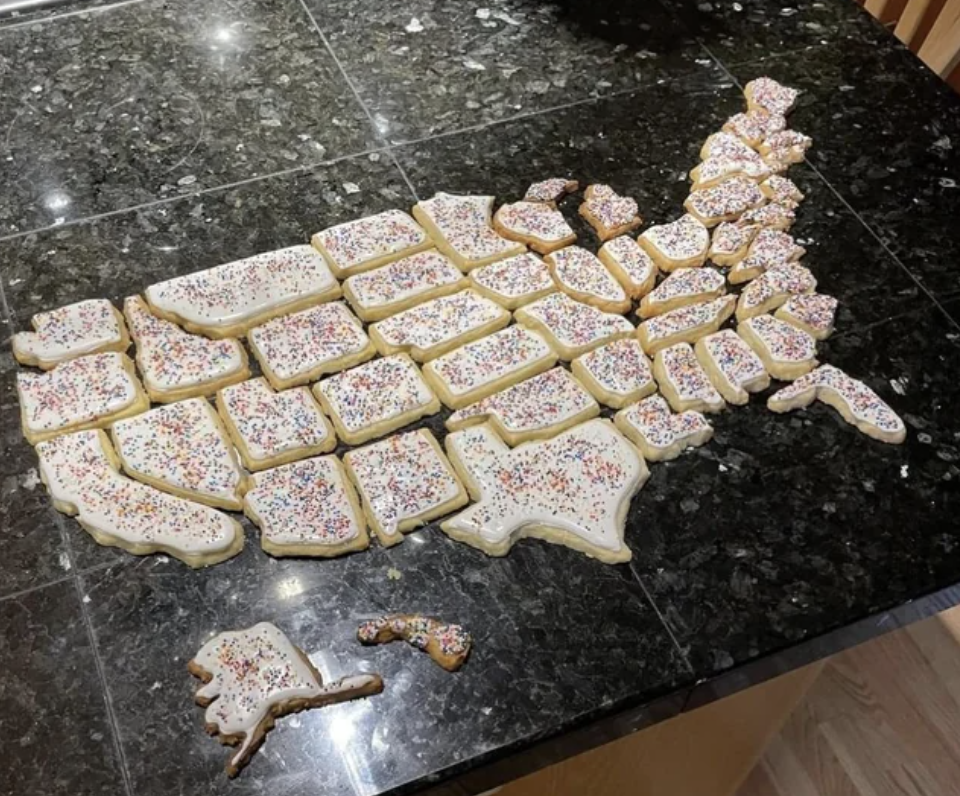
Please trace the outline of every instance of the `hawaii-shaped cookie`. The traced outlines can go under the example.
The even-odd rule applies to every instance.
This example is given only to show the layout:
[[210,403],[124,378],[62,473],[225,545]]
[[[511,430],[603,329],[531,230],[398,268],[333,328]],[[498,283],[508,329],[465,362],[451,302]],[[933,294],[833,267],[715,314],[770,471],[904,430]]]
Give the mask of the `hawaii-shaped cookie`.
[[569,246],[544,257],[554,279],[561,290],[572,298],[595,307],[606,312],[623,313],[629,311],[631,304],[630,299],[620,283],[594,254],[578,246]]
[[239,749],[228,758],[225,769],[232,778],[247,764],[279,717],[290,713],[373,695],[382,692],[383,682],[378,674],[354,675],[326,684],[305,653],[297,647],[274,625],[263,622],[244,630],[221,632],[205,644],[188,664],[189,671],[205,683],[195,694],[196,702],[205,709],[206,730],[227,745],[239,745]]
[[735,264],[727,276],[731,284],[739,284],[756,278],[772,268],[797,261],[805,255],[805,249],[797,244],[794,238],[788,233],[773,229],[761,229],[750,245],[744,258]]
[[653,378],[650,364],[636,339],[628,338],[609,343],[577,358],[570,364],[573,374],[599,402],[611,407],[619,408],[643,398],[656,391],[656,384]]
[[497,232],[505,238],[525,244],[532,249],[542,254],[547,254],[572,244],[576,239],[576,234],[566,221],[562,213],[547,203],[522,201],[503,205],[494,214],[493,225]]
[[549,267],[538,257],[531,253],[525,253],[474,269],[469,274],[470,284],[476,292],[493,300],[508,310],[514,310],[556,291],[556,286],[550,274]]
[[738,323],[737,332],[759,356],[769,374],[776,379],[792,381],[809,372],[817,365],[816,354],[816,340],[804,331],[784,321],[769,315],[760,315]]
[[641,318],[650,318],[678,308],[719,298],[726,292],[726,280],[722,274],[711,268],[682,268],[673,272],[641,301],[638,312]]
[[567,546],[610,564],[628,561],[632,554],[624,542],[624,524],[631,499],[650,475],[641,456],[608,420],[596,419],[577,426],[547,440],[530,442],[510,450],[487,423],[448,435],[446,442],[448,454],[476,503],[440,525],[442,530],[454,539],[475,546],[490,555],[505,556],[516,541],[527,536]]
[[638,244],[648,253],[661,271],[670,272],[679,268],[697,267],[703,265],[710,245],[710,234],[704,225],[692,215],[687,214],[673,222],[649,227],[638,239]]
[[635,300],[641,298],[654,288],[658,273],[657,265],[650,256],[633,238],[623,235],[606,242],[601,247],[598,254],[600,260],[618,280],[630,298]]
[[695,353],[714,386],[726,401],[735,405],[745,405],[749,400],[749,393],[761,391],[769,386],[770,380],[762,361],[744,340],[734,330],[726,329],[702,338],[695,344]]
[[122,316],[108,300],[97,299],[79,302],[50,311],[36,314],[30,319],[35,331],[14,333],[12,344],[14,357],[22,364],[48,370],[65,361],[84,355],[111,351],[124,352],[129,346],[130,342]]
[[692,411],[709,412],[719,412],[726,406],[724,401],[698,360],[692,347],[686,343],[680,343],[658,351],[654,359],[653,372],[662,394],[676,412]]
[[645,459],[649,461],[663,461],[675,459],[687,448],[702,446],[713,437],[713,429],[702,413],[691,411],[674,414],[664,396],[655,394],[616,413],[614,420],[616,427],[636,445]]
[[734,312],[737,300],[735,296],[726,295],[712,301],[685,306],[644,321],[638,328],[638,338],[645,353],[652,356],[662,349],[681,342],[693,343],[702,336],[716,331]]
[[816,280],[810,270],[798,263],[784,263],[768,270],[745,287],[741,293],[738,302],[736,313],[738,321],[768,313],[785,303],[792,296],[814,293],[816,286]]
[[405,212],[396,209],[392,209],[375,215],[343,223],[314,234],[310,242],[322,255],[336,277],[340,279],[369,270],[432,247],[433,243],[421,227]]
[[601,241],[606,241],[628,232],[641,225],[642,219],[638,212],[637,202],[631,197],[618,195],[609,185],[595,184],[587,187],[584,196],[584,201],[579,208],[579,213],[593,228]]
[[740,175],[726,180],[712,187],[694,191],[690,194],[684,204],[685,209],[705,226],[712,227],[722,222],[735,220],[748,211],[763,204],[766,199],[756,182]]
[[529,185],[523,200],[527,202],[542,202],[554,206],[566,195],[579,190],[579,185],[577,181],[564,178],[552,178]]
[[595,307],[576,301],[563,293],[554,293],[521,308],[514,314],[517,323],[540,331],[563,360],[569,361],[605,343],[633,335],[635,330],[632,324],[621,315],[605,312]]
[[774,313],[775,317],[799,328],[811,335],[816,340],[824,340],[833,333],[836,311],[839,303],[836,298],[823,294],[810,293],[792,296]]
[[472,644],[472,638],[461,625],[449,624],[421,615],[395,614],[364,622],[359,627],[357,632],[358,640],[365,645],[383,644],[402,639],[417,649],[427,653],[435,662],[448,671],[456,671],[462,666],[469,654]]

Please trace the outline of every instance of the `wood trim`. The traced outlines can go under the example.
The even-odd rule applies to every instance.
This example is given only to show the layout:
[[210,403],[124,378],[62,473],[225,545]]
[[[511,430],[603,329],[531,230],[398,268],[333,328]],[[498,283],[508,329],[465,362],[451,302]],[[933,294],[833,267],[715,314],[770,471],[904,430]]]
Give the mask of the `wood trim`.
[[947,78],[960,63],[960,0],[947,0],[919,51],[920,58],[942,77]]

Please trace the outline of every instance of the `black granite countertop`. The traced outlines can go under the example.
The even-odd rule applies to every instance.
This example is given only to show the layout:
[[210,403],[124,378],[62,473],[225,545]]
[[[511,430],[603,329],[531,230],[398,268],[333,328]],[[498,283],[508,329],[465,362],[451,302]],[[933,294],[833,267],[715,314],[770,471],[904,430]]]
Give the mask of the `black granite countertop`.
[[[823,405],[787,416],[772,415],[760,400],[716,417],[712,443],[653,469],[627,524],[632,563],[608,567],[567,549],[525,540],[504,559],[492,559],[427,527],[397,546],[330,561],[274,560],[261,551],[253,528],[240,557],[200,572],[162,556],[138,558],[96,545],[75,522],[56,513],[39,482],[35,456],[19,431],[12,356],[0,354],[2,433],[0,532],[0,794],[375,794],[414,791],[453,777],[474,792],[960,601],[960,558],[960,100],[850,0],[663,1],[626,4],[519,0],[406,0],[135,0],[0,21],[0,308],[6,336],[27,325],[32,313],[88,297],[122,298],[158,280],[302,241],[325,226],[450,190],[518,197],[531,181],[559,175],[606,182],[637,198],[646,220],[657,224],[678,215],[701,142],[742,106],[741,83],[764,73],[804,91],[790,124],[815,138],[809,161],[790,172],[807,196],[795,229],[822,290],[841,299],[837,334],[821,345],[822,358],[865,380],[906,419],[908,438],[899,448],[867,439]],[[222,772],[225,750],[205,735],[185,663],[213,631],[276,621],[330,677],[358,670],[381,672],[388,686],[382,696],[284,719],[237,781]],[[465,624],[475,636],[475,652],[462,672],[450,676],[424,657],[394,646],[364,649],[353,640],[358,621],[391,610],[426,612]]]

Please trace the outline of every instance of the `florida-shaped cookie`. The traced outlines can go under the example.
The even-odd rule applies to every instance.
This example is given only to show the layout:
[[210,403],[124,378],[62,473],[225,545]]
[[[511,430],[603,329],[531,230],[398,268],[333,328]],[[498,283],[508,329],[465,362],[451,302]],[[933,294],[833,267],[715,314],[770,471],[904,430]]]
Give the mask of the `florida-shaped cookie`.
[[687,411],[677,414],[673,413],[666,399],[657,393],[618,412],[614,419],[616,427],[636,445],[645,459],[649,461],[664,461],[677,458],[684,449],[702,446],[713,437],[713,429],[702,413]]
[[314,234],[311,240],[312,244],[322,255],[336,277],[342,279],[380,266],[392,261],[432,247],[433,243],[422,228],[407,214],[397,209],[392,209],[375,215],[343,223]]
[[799,95],[797,90],[783,85],[769,77],[761,77],[747,83],[744,92],[749,110],[760,108],[772,114],[784,116],[792,110]]
[[534,183],[529,186],[524,196],[524,201],[531,202],[542,202],[554,206],[566,195],[579,190],[579,185],[577,181],[565,178],[549,178],[549,179]]
[[31,320],[34,331],[17,333],[13,336],[12,347],[15,358],[22,364],[48,370],[60,363],[79,356],[110,351],[123,352],[128,348],[130,342],[122,316],[107,299],[95,299],[76,303],[50,311],[35,314]]
[[577,358],[571,364],[572,373],[600,403],[616,408],[620,408],[657,391],[650,364],[636,339],[628,338],[609,343]]
[[555,293],[521,308],[516,313],[515,318],[518,323],[541,332],[561,358],[568,361],[607,342],[631,336],[636,332],[633,325],[620,315],[605,312],[595,307],[577,301],[562,293]]
[[766,204],[748,210],[740,216],[739,223],[744,224],[756,224],[765,229],[788,231],[796,221],[796,207],[790,204],[772,201]]
[[545,260],[558,287],[566,294],[579,301],[596,307],[606,312],[621,313],[628,312],[632,304],[629,297],[620,283],[594,254],[578,246],[569,246],[546,256]]
[[525,253],[472,270],[469,275],[470,285],[476,292],[493,300],[508,310],[514,310],[556,291],[556,287],[547,265],[537,255]]
[[494,215],[493,224],[497,232],[505,238],[525,244],[535,251],[545,255],[571,244],[576,241],[576,234],[566,221],[562,213],[546,203],[522,201],[501,206]]
[[746,320],[738,324],[737,332],[761,358],[768,373],[776,379],[792,381],[809,372],[817,365],[816,354],[816,341],[806,332],[770,315],[760,315]]

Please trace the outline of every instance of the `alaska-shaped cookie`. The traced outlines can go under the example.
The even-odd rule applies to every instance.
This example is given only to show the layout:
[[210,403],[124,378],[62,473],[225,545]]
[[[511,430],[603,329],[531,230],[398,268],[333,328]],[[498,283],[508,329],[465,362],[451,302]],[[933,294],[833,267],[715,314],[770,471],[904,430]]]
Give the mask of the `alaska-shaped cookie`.
[[816,341],[806,332],[770,315],[760,315],[738,323],[737,332],[760,357],[768,373],[776,379],[792,381],[809,372],[818,364],[816,358]]
[[658,351],[654,359],[653,372],[662,393],[675,412],[695,411],[704,412],[720,412],[725,406],[725,402],[710,380],[706,372],[700,364],[691,346],[686,343],[680,343]]
[[523,200],[527,202],[542,202],[554,206],[566,195],[579,190],[579,185],[577,181],[564,178],[552,178],[529,185]]
[[813,293],[817,284],[812,272],[804,266],[797,263],[784,263],[768,270],[745,287],[739,297],[736,313],[737,321],[769,313],[786,302],[792,296]]
[[786,120],[783,115],[769,112],[763,108],[756,107],[746,112],[737,114],[727,120],[722,129],[727,132],[737,136],[752,148],[757,149],[765,138],[786,128]]
[[675,459],[686,449],[703,445],[713,437],[713,429],[701,412],[690,411],[674,414],[664,396],[655,394],[618,412],[614,418],[615,426],[636,446],[647,461],[665,461]]
[[766,200],[757,183],[740,175],[726,180],[712,187],[694,191],[690,194],[684,204],[685,209],[705,226],[712,227],[722,222],[736,220],[747,211],[763,204]]
[[727,276],[731,284],[740,284],[754,279],[773,268],[795,262],[804,256],[806,250],[797,244],[794,238],[788,233],[772,229],[761,229],[749,247],[744,258],[734,265]]
[[577,358],[570,364],[573,374],[599,402],[611,407],[618,408],[639,400],[656,391],[656,384],[653,378],[650,364],[636,339],[626,338],[607,344]]
[[494,228],[502,236],[510,240],[517,241],[542,254],[547,254],[576,242],[576,234],[566,221],[562,213],[547,203],[521,201],[502,205],[496,212],[493,219]]
[[684,268],[674,271],[640,302],[638,313],[642,318],[654,317],[678,308],[719,298],[726,292],[726,279],[722,274],[711,268]]
[[584,194],[584,201],[579,208],[579,213],[594,229],[599,239],[605,241],[624,234],[637,227],[643,222],[639,214],[637,202],[631,197],[618,195],[609,185],[595,184],[587,187]]
[[561,290],[572,298],[610,313],[624,313],[630,310],[631,301],[618,280],[607,270],[602,261],[589,251],[578,246],[569,246],[544,257],[546,262],[555,281]]
[[65,361],[84,355],[106,352],[125,352],[130,342],[122,316],[108,300],[96,299],[79,302],[50,311],[35,314],[31,320],[34,331],[14,333],[12,344],[14,357],[22,364],[48,370]]
[[766,389],[769,385],[770,379],[760,358],[736,332],[730,329],[725,329],[702,338],[695,344],[695,353],[714,386],[727,402],[736,405],[743,405],[749,402],[749,394]]
[[549,440],[529,442],[511,450],[486,424],[448,435],[446,442],[448,454],[476,503],[440,526],[449,537],[476,547],[490,555],[505,556],[517,541],[527,536],[570,547],[608,564],[629,561],[631,552],[622,539],[630,501],[650,475],[640,455],[608,420],[597,419],[578,425]]
[[633,325],[620,315],[604,312],[595,307],[579,302],[562,293],[555,293],[521,308],[515,314],[516,323],[540,331],[563,360],[569,361],[607,342],[631,336],[636,332]]
[[469,654],[472,643],[471,637],[462,626],[444,623],[434,619],[420,615],[405,615],[395,614],[364,622],[359,626],[357,634],[359,641],[365,645],[382,644],[401,639],[405,640],[412,646],[426,653],[443,668],[449,671],[456,671],[462,666]]
[[668,273],[679,268],[697,267],[704,264],[710,243],[710,235],[705,226],[692,215],[688,214],[673,222],[649,227],[638,239],[638,243],[654,261],[660,270]]
[[473,269],[469,275],[470,284],[474,291],[496,302],[508,310],[514,310],[556,291],[556,287],[547,265],[538,257],[531,253],[525,253]]
[[335,276],[340,279],[376,268],[398,259],[432,247],[433,243],[422,228],[405,212],[396,209],[392,209],[375,215],[339,224],[312,235],[311,243],[321,253]]
[[598,253],[598,257],[620,283],[630,298],[635,300],[641,298],[654,288],[658,273],[657,265],[650,256],[633,238],[624,235],[603,243]]
[[774,314],[775,317],[801,329],[809,334],[816,340],[823,340],[830,336],[834,329],[834,323],[838,302],[836,298],[823,294],[810,293],[791,296]]
[[761,77],[747,83],[744,92],[749,110],[760,108],[771,114],[786,116],[793,108],[799,94],[797,90],[787,87],[768,77]]
[[745,257],[750,245],[761,229],[761,225],[739,221],[737,222],[724,222],[715,227],[712,234],[711,243],[708,255],[709,260],[717,265],[726,267],[733,266]]
[[702,336],[716,331],[734,312],[737,300],[735,296],[726,295],[712,301],[679,308],[647,320],[641,323],[637,332],[640,343],[645,353],[650,357],[662,349],[681,342],[693,343]]

